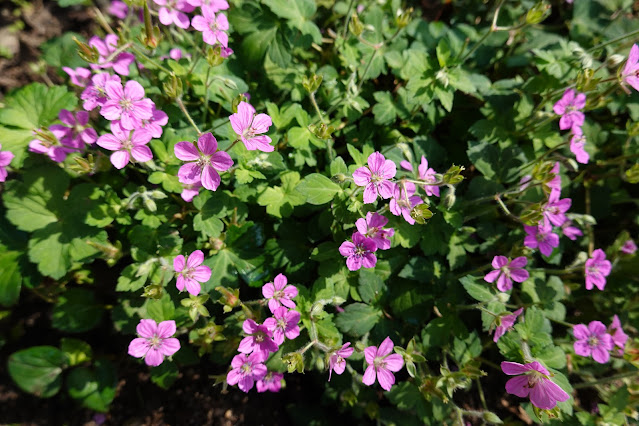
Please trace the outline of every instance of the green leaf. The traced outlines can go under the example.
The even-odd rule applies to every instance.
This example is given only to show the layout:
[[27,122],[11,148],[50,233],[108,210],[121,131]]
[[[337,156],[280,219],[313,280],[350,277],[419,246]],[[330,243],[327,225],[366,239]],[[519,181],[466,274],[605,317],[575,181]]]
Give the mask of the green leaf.
[[533,351],[533,356],[537,358],[543,362],[547,367],[559,369],[563,369],[566,365],[566,354],[560,347],[556,346],[550,345],[538,351]]
[[194,230],[203,232],[208,238],[215,238],[219,236],[224,228],[224,225],[222,221],[216,217],[210,217],[207,219],[203,219],[203,214],[197,214],[193,220],[193,228]]
[[82,367],[76,368],[71,371],[67,380],[67,387],[70,396],[75,399],[81,400],[82,405],[92,410],[100,412],[107,412],[111,403],[115,397],[117,385],[117,376],[115,368],[108,360],[97,360],[93,369]]
[[266,206],[267,213],[280,218],[291,216],[294,207],[305,203],[307,197],[295,189],[300,178],[299,173],[294,171],[284,172],[280,177],[282,182],[282,186],[268,187],[257,199],[259,205]]
[[310,35],[315,43],[321,44],[321,34],[318,27],[310,19],[315,13],[317,7],[314,0],[262,0],[277,16],[287,19],[289,24],[293,27],[298,29],[304,34]]
[[75,95],[62,86],[54,86],[49,88],[43,84],[39,83],[33,83],[24,87],[7,97],[5,104],[5,108],[0,109],[0,123],[6,125],[31,130],[44,127],[56,120],[61,109],[73,110],[77,103],[77,99]]
[[159,323],[160,322],[175,319],[175,306],[170,296],[165,292],[160,299],[150,299],[147,301],[146,308],[148,316],[152,319]]
[[466,290],[471,297],[480,302],[487,302],[491,301],[495,299],[495,295],[491,292],[488,286],[481,280],[472,276],[468,275],[459,279],[459,280]]
[[63,370],[67,365],[67,358],[65,354],[57,348],[50,346],[36,346],[13,353],[9,358],[7,366],[9,374],[19,387],[25,391],[43,398],[48,398],[56,394],[60,389],[62,382],[61,374]]
[[377,308],[361,303],[353,303],[345,307],[344,311],[339,314],[335,322],[337,326],[342,332],[354,335],[355,336],[361,336],[371,330],[380,319],[383,313]]
[[87,331],[97,326],[101,319],[103,311],[103,307],[96,302],[93,292],[85,289],[77,288],[73,288],[60,295],[53,309],[52,316],[52,326],[62,331],[77,333]]
[[14,251],[4,251],[0,253],[0,269],[2,272],[0,275],[0,305],[9,306],[14,304],[18,301],[22,284],[22,278],[19,266],[19,261],[22,255],[20,252]]
[[158,366],[151,369],[151,381],[161,388],[164,389],[169,389],[172,384],[176,381],[179,375],[178,369],[176,365],[173,361],[166,360]]
[[306,196],[306,202],[315,205],[321,205],[333,200],[334,196],[339,192],[341,192],[341,187],[322,174],[313,173],[306,176],[297,186],[297,191]]
[[292,58],[290,52],[291,48],[286,40],[282,37],[281,32],[278,32],[273,40],[269,45],[267,54],[270,59],[281,68],[287,68],[291,62]]
[[360,269],[359,276],[359,282],[358,291],[362,299],[362,301],[368,304],[379,299],[386,290],[387,288],[382,278],[377,275],[373,270],[367,269]]
[[373,94],[375,99],[377,102],[373,107],[373,112],[375,119],[375,123],[381,125],[388,125],[394,122],[397,116],[397,111],[395,106],[393,100],[391,93],[385,91],[383,92],[376,92]]
[[81,340],[72,338],[61,338],[60,348],[66,355],[69,361],[69,366],[75,366],[85,362],[91,360],[92,356],[92,350],[89,344]]

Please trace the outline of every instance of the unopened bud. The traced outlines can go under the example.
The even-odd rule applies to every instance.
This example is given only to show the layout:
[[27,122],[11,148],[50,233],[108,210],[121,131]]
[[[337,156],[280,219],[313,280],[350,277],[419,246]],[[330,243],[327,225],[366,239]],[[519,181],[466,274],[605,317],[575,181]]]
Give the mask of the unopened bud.
[[364,27],[357,14],[353,12],[349,25],[349,29],[357,38],[363,31]]
[[141,35],[140,39],[145,46],[151,50],[156,49],[158,45],[161,38],[160,30],[158,26],[153,27],[150,12],[146,0],[144,0],[143,5],[143,13],[145,29],[145,33]]
[[396,18],[396,24],[399,29],[406,27],[410,22],[413,9],[412,7],[411,7],[407,9],[402,11],[403,10],[397,11],[399,12],[397,17]]
[[223,63],[225,58],[222,56],[221,45],[216,45],[218,46],[208,48],[206,58],[207,56],[207,61],[210,67],[214,67],[218,66]]
[[167,96],[174,99],[178,98],[182,95],[183,91],[182,81],[175,74],[171,74],[168,81],[163,83],[163,90]]
[[156,299],[156,300],[161,298],[163,293],[163,288],[161,284],[151,284],[144,287],[144,291],[142,297],[154,299]]
[[302,80],[302,84],[305,89],[310,93],[313,93],[317,91],[321,83],[323,78],[321,75],[313,74],[310,77],[304,76]]
[[78,40],[75,36],[73,39],[79,47],[78,51],[78,55],[87,62],[92,63],[97,63],[99,60],[99,52],[96,48]]
[[456,201],[456,194],[455,187],[451,186],[449,186],[444,197],[443,198],[443,203],[444,207],[448,210],[452,208]]
[[626,170],[625,175],[628,182],[634,184],[639,183],[639,163],[635,163],[630,169]]
[[503,424],[503,421],[495,414],[491,412],[487,411],[485,411],[482,416],[483,420],[490,423],[495,424]]
[[460,173],[464,170],[464,166],[457,166],[453,165],[445,172],[442,179],[445,184],[454,185],[462,182],[464,178]]
[[526,19],[526,23],[530,25],[538,24],[547,18],[550,14],[551,8],[550,4],[542,0],[536,4],[527,12]]

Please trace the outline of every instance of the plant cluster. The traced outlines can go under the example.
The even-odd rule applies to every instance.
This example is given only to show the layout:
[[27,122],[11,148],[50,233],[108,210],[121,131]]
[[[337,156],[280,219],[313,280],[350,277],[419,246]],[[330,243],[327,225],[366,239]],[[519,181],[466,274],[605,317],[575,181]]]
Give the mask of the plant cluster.
[[[636,8],[630,0],[562,2],[455,1],[446,20],[429,20],[400,0],[113,0],[106,12],[93,7],[100,33],[86,40],[68,33],[43,46],[43,58],[68,85],[31,84],[8,94],[0,111],[1,253],[0,304],[10,307],[34,295],[51,304],[51,328],[67,335],[58,344],[20,348],[8,358],[8,372],[21,389],[45,398],[55,396],[64,384],[70,396],[92,410],[107,412],[115,396],[119,365],[85,341],[101,323],[130,339],[127,362],[149,365],[152,382],[169,389],[183,367],[209,361],[219,366],[211,385],[236,386],[243,392],[279,392],[290,375],[313,371],[327,373],[324,400],[350,415],[387,424],[431,424],[500,423],[515,413],[526,421],[591,425],[639,421],[639,297],[637,250],[639,158],[639,52]],[[594,400],[584,400],[581,388],[596,388]],[[15,321],[17,313],[7,310],[1,318]],[[61,7],[85,2],[59,0]],[[9,336],[0,343],[15,345]]]

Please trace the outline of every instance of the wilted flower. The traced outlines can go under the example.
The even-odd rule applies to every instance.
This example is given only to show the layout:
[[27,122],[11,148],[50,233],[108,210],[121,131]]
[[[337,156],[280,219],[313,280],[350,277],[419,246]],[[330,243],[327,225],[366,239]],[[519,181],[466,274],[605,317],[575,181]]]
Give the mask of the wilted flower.
[[532,404],[541,409],[549,410],[554,408],[558,402],[562,402],[567,401],[571,396],[551,380],[549,371],[538,362],[536,361],[524,365],[519,363],[503,361],[501,364],[502,371],[508,375],[522,375],[508,380],[505,387],[507,392],[523,398],[529,396]]
[[411,182],[403,182],[395,185],[393,196],[389,204],[389,208],[392,214],[396,216],[402,215],[405,221],[412,225],[416,222],[411,215],[412,210],[417,205],[425,203],[420,197],[415,195],[415,185]]
[[579,131],[574,133],[570,141],[570,151],[575,155],[577,163],[586,164],[589,162],[590,156],[585,150],[586,139],[580,128]]
[[62,67],[62,70],[69,75],[71,83],[79,87],[86,87],[91,81],[91,76],[92,72],[88,69],[80,67],[74,69],[67,67]]
[[329,377],[328,381],[332,380],[331,379],[331,375],[333,371],[340,376],[344,372],[346,365],[345,359],[351,356],[354,350],[350,345],[350,342],[346,342],[340,349],[336,351],[330,356],[329,361]]
[[176,331],[176,326],[175,321],[164,321],[158,324],[152,319],[142,319],[135,330],[141,337],[133,339],[130,344],[128,350],[128,354],[137,358],[144,358],[145,363],[150,366],[159,366],[163,361],[165,356],[171,356],[177,352],[180,348],[180,344],[178,338],[172,338]]
[[623,355],[626,343],[629,337],[623,330],[618,316],[614,314],[613,320],[609,327],[607,331],[611,335],[614,345],[619,348],[618,353],[619,355]]
[[519,315],[523,312],[523,308],[520,308],[512,313],[512,314],[500,316],[497,320],[498,324],[496,327],[493,339],[494,342],[497,342],[501,336],[503,336],[507,331],[511,330]]

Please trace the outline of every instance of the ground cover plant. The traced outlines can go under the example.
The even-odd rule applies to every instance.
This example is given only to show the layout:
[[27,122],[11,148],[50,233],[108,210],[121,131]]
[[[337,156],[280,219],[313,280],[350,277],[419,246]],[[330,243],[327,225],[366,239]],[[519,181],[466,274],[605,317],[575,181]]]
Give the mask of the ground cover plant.
[[[96,23],[94,35],[65,34],[44,45],[42,70],[53,70],[62,84],[34,82],[5,94],[0,111],[0,300],[7,373],[21,390],[41,398],[69,399],[117,424],[110,409],[122,388],[117,383],[126,371],[148,372],[151,382],[169,392],[186,369],[206,368],[210,393],[282,393],[292,385],[323,408],[311,411],[288,404],[286,418],[262,420],[275,423],[326,424],[337,421],[384,424],[630,424],[639,421],[639,264],[637,260],[639,157],[639,8],[631,1],[455,1],[434,7],[396,0],[131,0],[92,5],[83,0],[58,0],[60,8],[88,7]],[[47,337],[24,345],[20,329],[34,297],[46,302]]]

